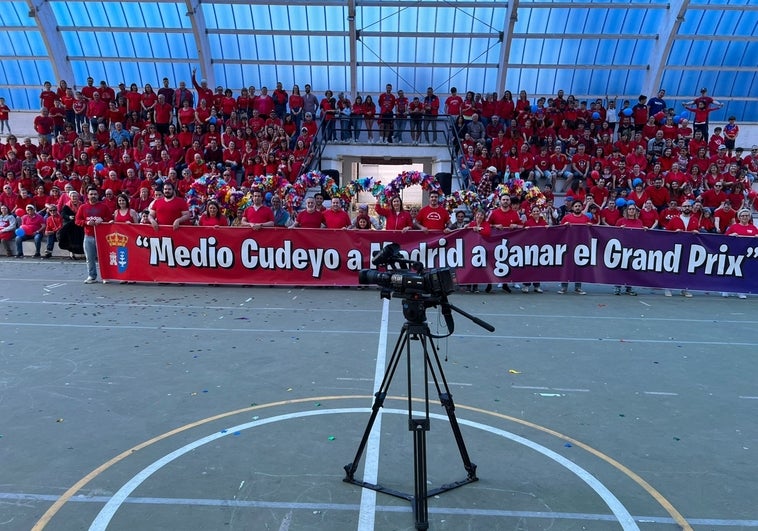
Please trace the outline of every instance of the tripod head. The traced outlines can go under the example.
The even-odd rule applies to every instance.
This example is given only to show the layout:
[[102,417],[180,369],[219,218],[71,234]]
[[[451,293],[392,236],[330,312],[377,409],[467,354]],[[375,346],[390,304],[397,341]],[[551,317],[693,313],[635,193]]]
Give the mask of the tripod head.
[[448,334],[431,337],[440,338],[447,337],[454,332],[453,310],[488,331],[495,332],[493,326],[455,306],[449,302],[448,295],[456,290],[455,271],[451,268],[439,268],[425,271],[422,262],[411,260],[402,255],[399,244],[392,243],[385,246],[372,262],[376,267],[383,267],[390,270],[383,272],[366,269],[359,271],[359,284],[375,284],[381,286],[380,297],[390,299],[394,296],[403,299],[403,315],[409,323],[420,324],[426,322],[426,308],[440,306],[448,330]]

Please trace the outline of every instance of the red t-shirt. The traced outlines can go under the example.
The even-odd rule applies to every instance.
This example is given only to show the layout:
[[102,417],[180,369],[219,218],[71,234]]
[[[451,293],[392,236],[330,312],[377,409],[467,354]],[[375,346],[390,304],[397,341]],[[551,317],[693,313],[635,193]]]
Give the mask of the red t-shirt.
[[244,219],[249,223],[253,224],[260,223],[265,223],[269,221],[274,221],[273,211],[265,205],[262,205],[257,209],[253,206],[248,207],[243,214]]
[[169,200],[163,197],[154,201],[152,209],[155,213],[155,218],[159,225],[173,225],[174,221],[180,218],[183,212],[190,210],[185,200],[176,196]]
[[448,225],[450,217],[448,212],[444,207],[440,206],[434,208],[428,205],[420,210],[416,219],[418,223],[430,230],[444,230]]
[[324,221],[323,213],[317,210],[313,212],[308,212],[306,209],[297,215],[297,221],[300,227],[307,228],[321,228],[321,226]]
[[351,225],[351,221],[349,215],[344,210],[336,211],[330,209],[323,212],[324,221],[327,228],[336,229],[340,229]]

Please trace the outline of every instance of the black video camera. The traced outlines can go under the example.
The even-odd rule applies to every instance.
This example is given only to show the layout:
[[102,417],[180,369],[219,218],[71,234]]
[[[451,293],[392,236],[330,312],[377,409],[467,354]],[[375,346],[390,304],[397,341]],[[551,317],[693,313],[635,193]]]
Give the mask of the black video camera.
[[[392,271],[382,272],[369,269],[359,270],[359,285],[374,284],[401,295],[406,294],[426,294],[436,297],[441,297],[454,292],[456,288],[456,280],[454,268],[437,268],[425,271],[422,263],[404,258],[400,253],[400,248],[398,244],[393,243],[384,247],[372,262],[376,266],[393,267]],[[408,267],[413,265],[413,270]]]

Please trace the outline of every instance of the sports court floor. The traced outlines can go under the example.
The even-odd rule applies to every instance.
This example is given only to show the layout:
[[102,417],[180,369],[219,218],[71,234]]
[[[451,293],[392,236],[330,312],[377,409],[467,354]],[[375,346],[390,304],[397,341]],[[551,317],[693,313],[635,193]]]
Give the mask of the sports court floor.
[[[67,261],[0,260],[2,314],[0,325],[0,529],[99,530],[402,530],[415,528],[409,502],[343,482],[344,466],[352,461],[367,422],[373,397],[404,319],[399,300],[381,301],[377,290],[98,284],[84,286],[85,264]],[[435,344],[455,401],[462,434],[480,480],[429,499],[429,528],[435,530],[758,530],[758,382],[756,298],[741,300],[698,292],[691,300],[641,288],[639,297],[614,296],[609,286],[586,286],[587,296],[556,294],[557,285],[547,283],[545,294],[453,294],[450,301],[497,327],[491,334],[456,314],[456,334]],[[356,476],[413,493],[413,445],[408,428],[406,370],[402,360]],[[432,388],[431,427],[427,437],[429,489],[466,477],[448,422]],[[427,311],[432,332],[440,330],[437,310]],[[420,354],[414,342],[411,358],[417,370]],[[413,376],[414,396],[422,396],[418,379]]]

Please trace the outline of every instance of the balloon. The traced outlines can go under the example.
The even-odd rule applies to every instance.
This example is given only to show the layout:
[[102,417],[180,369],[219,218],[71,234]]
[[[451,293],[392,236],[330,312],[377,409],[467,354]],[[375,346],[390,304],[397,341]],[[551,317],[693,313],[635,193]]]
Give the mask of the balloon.
[[26,234],[24,228],[20,227],[16,229],[15,234],[18,237],[24,237]]
[[97,163],[95,166],[95,170],[99,171],[98,172],[103,170],[104,168],[103,164],[101,163]]
[[626,108],[622,110],[622,114],[627,117],[632,115],[632,109],[630,108]]
[[209,121],[210,123],[215,125],[217,122],[217,118],[215,116],[211,116]]
[[532,113],[536,113],[538,110],[538,106],[536,105],[532,105],[531,108]]
[[641,178],[635,178],[632,183],[635,187],[643,184],[643,182]]
[[665,118],[665,113],[662,111],[660,111],[654,115],[654,118],[658,121],[659,121]]
[[673,119],[673,123],[675,124],[679,124],[681,121],[681,117],[679,116],[674,116]]
[[593,214],[590,212],[586,212],[585,214],[591,221],[593,218]]
[[600,173],[596,170],[592,170],[594,171],[591,171],[590,175],[593,179],[597,179],[600,177]]
[[615,203],[618,208],[622,208],[626,206],[626,200],[622,198],[617,198],[619,199],[616,199]]
[[24,209],[20,208],[19,208],[15,210],[15,215],[18,217],[20,217],[24,215]]
[[268,203],[270,203],[273,196],[274,195],[270,192],[267,192],[265,195],[265,201]]
[[626,202],[626,206],[629,206],[636,205],[635,201],[631,200],[627,200]]
[[592,119],[596,120],[600,119],[600,113],[598,112],[593,112],[592,115]]

